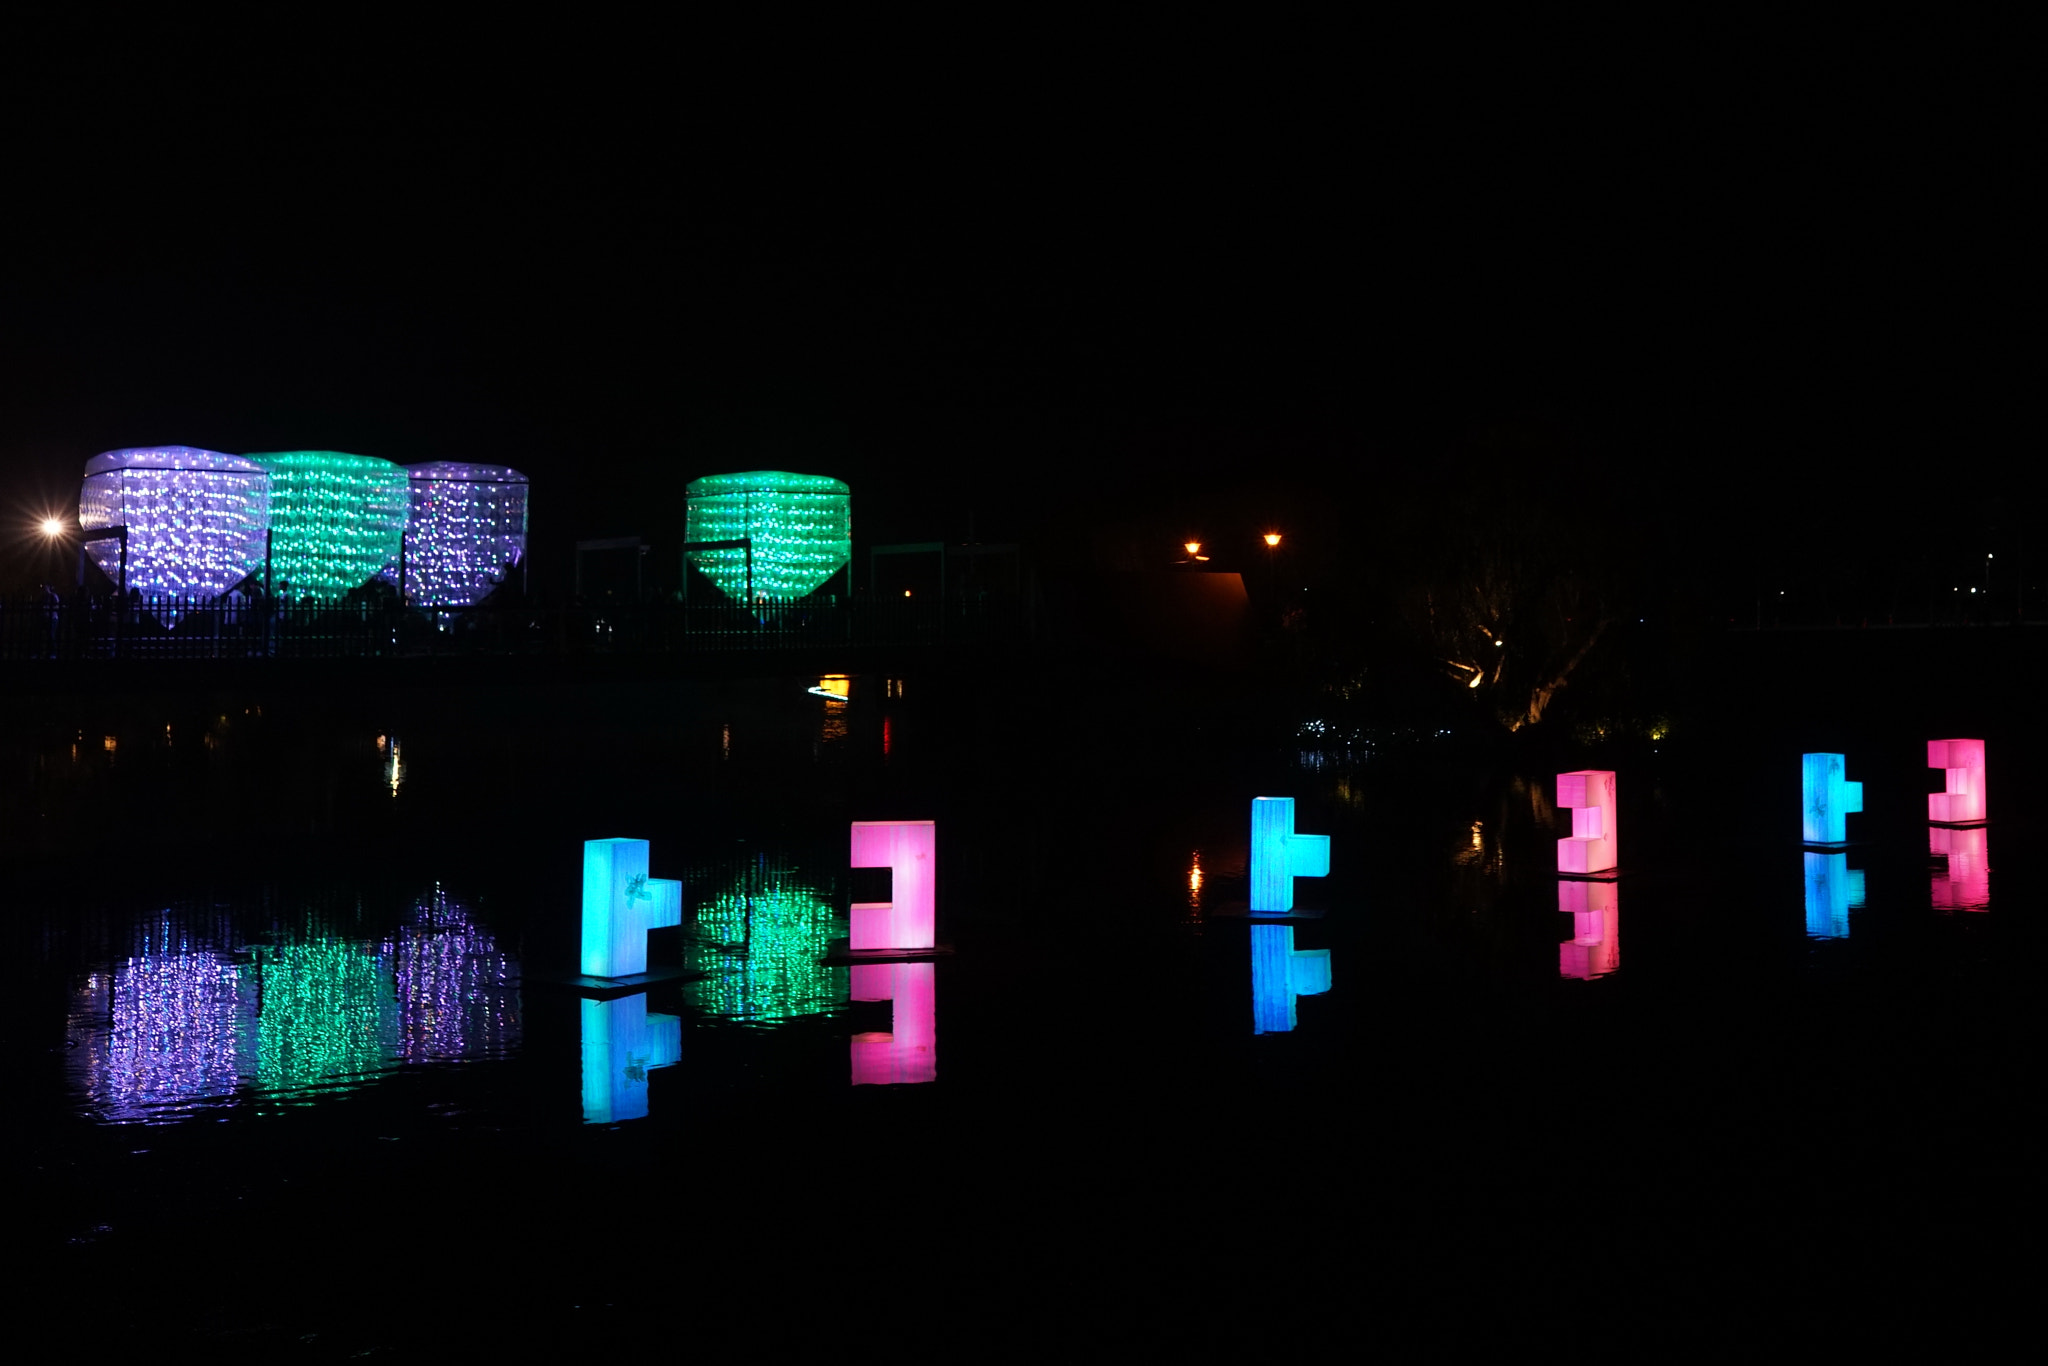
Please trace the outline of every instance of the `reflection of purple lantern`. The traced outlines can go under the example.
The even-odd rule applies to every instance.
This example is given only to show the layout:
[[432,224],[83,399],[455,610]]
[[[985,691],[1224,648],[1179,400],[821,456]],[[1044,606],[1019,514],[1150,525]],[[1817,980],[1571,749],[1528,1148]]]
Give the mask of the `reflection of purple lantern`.
[[116,1123],[166,1123],[185,1118],[196,1110],[231,1100],[251,1060],[246,1046],[256,1007],[228,956],[208,948],[168,947],[164,934],[108,971],[93,973],[83,981],[69,1029],[77,1046],[68,1059],[74,1091],[99,1120]]
[[493,936],[473,923],[464,908],[437,888],[430,897],[423,898],[401,933],[383,945],[383,957],[393,967],[399,1014],[399,1057],[404,1062],[501,1056],[519,1043],[521,1032],[516,960],[498,946]]
[[431,462],[407,467],[410,509],[401,562],[388,565],[380,576],[402,586],[409,601],[428,606],[469,606],[485,598],[525,554],[529,481],[524,474],[503,466],[449,462]]
[[149,596],[172,595],[208,599],[221,595],[263,565],[270,506],[270,477],[258,464],[239,456],[180,446],[113,450],[87,461],[78,514],[95,562],[114,581],[120,578],[121,549],[116,539],[90,540],[93,532],[125,526],[127,539],[127,586]]

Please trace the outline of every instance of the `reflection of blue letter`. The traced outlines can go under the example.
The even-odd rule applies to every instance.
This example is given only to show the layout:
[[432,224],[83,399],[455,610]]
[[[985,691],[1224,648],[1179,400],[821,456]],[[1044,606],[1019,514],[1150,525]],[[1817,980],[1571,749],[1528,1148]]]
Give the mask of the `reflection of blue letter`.
[[1250,908],[1252,912],[1286,912],[1294,906],[1293,878],[1301,876],[1326,877],[1329,867],[1329,836],[1294,834],[1294,798],[1255,798],[1252,807],[1251,889]]
[[1251,943],[1254,1034],[1292,1031],[1296,1023],[1296,996],[1327,993],[1332,981],[1329,949],[1301,951],[1293,949],[1294,931],[1292,925],[1254,925],[1250,927]]
[[1847,869],[1847,853],[1824,853],[1808,851],[1804,854],[1806,929],[1810,936],[1843,938],[1849,935],[1848,910],[1862,908],[1864,904],[1865,871]]
[[582,999],[581,1006],[583,1114],[588,1123],[608,1123],[645,1117],[648,1112],[648,1071],[676,1063],[680,1055],[680,1017],[647,1013],[645,992],[610,1000]]
[[1862,812],[1863,783],[1845,781],[1845,759],[1841,754],[1811,753],[1802,756],[1804,809],[1803,842],[1811,844],[1839,844],[1846,841],[1846,814]]

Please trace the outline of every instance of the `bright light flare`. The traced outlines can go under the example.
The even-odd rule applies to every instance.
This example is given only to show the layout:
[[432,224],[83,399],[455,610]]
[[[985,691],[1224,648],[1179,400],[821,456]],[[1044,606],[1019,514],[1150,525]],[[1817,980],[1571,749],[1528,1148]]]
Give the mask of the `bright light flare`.
[[1186,552],[1191,558],[1199,556],[1203,543],[1198,540],[1190,540],[1184,543],[1184,548]]
[[44,518],[39,525],[39,529],[44,536],[51,539],[55,539],[63,535],[67,529],[65,520],[53,516]]
[[1276,532],[1268,532],[1263,535],[1263,540],[1267,547],[1272,548],[1276,548],[1281,543],[1282,537],[1280,533]]

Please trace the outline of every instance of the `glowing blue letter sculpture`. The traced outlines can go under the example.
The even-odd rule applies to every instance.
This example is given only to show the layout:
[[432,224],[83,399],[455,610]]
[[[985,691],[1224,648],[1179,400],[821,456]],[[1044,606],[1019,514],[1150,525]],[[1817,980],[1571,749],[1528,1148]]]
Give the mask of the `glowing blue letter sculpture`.
[[892,870],[892,889],[890,902],[851,904],[848,951],[929,949],[935,947],[935,822],[924,821],[851,822],[851,866],[857,868],[887,867]]
[[1251,874],[1250,910],[1254,913],[1283,913],[1294,906],[1294,877],[1326,877],[1329,870],[1330,837],[1294,833],[1294,799],[1259,797],[1252,802]]
[[[119,525],[127,528],[127,586],[148,595],[186,595],[208,599],[226,592],[263,565],[271,501],[271,477],[261,466],[243,457],[181,446],[113,450],[88,460],[80,495],[79,524],[87,534]],[[120,544],[112,538],[88,542],[95,561],[111,580],[119,581]]]
[[592,977],[617,978],[645,973],[648,930],[681,924],[681,882],[669,879],[654,879],[647,876],[649,841],[625,837],[585,841],[581,938],[581,972]]
[[1952,824],[1972,824],[1988,819],[1985,786],[1985,745],[1981,739],[1951,739],[1928,741],[1928,766],[1945,770],[1944,792],[1928,794],[1928,821]]
[[1558,911],[1574,915],[1573,939],[1559,945],[1559,972],[1562,977],[1587,980],[1618,970],[1618,889],[1613,881],[1560,880],[1558,884]]
[[855,964],[850,971],[850,999],[857,1001],[889,1001],[893,1002],[891,1032],[855,1034],[851,1043],[851,1085],[931,1082],[936,1076],[935,1001],[935,965],[930,962]]
[[646,1117],[648,1113],[648,1071],[675,1064],[680,1058],[680,1017],[647,1013],[645,992],[610,1000],[582,999],[581,1026],[583,1117],[586,1123],[610,1123]]
[[1804,854],[1806,930],[1811,937],[1844,938],[1849,934],[1848,911],[1865,905],[1865,872],[1847,868],[1847,852],[1808,851]]
[[1296,997],[1326,993],[1332,986],[1330,950],[1294,950],[1294,928],[1290,925],[1254,925],[1250,927],[1251,943],[1253,1025],[1255,1034],[1292,1031],[1296,1024]]
[[1842,754],[1811,753],[1803,755],[1804,826],[1803,841],[1808,844],[1838,844],[1846,842],[1846,814],[1862,813],[1863,783],[1844,780],[1845,760]]
[[1592,874],[1614,869],[1618,860],[1618,830],[1615,774],[1611,771],[1585,770],[1557,774],[1556,805],[1572,809],[1572,836],[1558,840],[1557,870],[1562,873]]
[[[429,606],[468,606],[484,599],[525,552],[528,515],[528,480],[524,473],[502,466],[448,462],[431,462],[405,467],[409,491],[409,519],[404,542],[404,587],[410,601]],[[394,563],[381,576],[395,582],[399,579],[399,566]]]

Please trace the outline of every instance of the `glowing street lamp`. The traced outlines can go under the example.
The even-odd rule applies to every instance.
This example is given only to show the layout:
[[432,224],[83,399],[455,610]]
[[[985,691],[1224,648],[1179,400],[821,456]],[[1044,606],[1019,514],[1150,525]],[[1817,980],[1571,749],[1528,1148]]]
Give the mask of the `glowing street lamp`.
[[1276,549],[1282,541],[1282,534],[1270,531],[1263,534],[1262,539],[1269,550]]
[[66,523],[61,519],[53,516],[44,518],[40,524],[41,533],[48,539],[54,540],[63,535],[67,529]]

